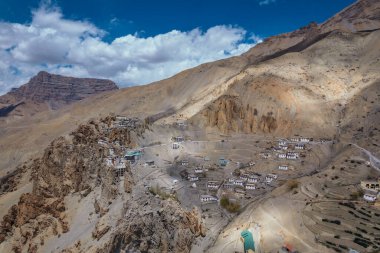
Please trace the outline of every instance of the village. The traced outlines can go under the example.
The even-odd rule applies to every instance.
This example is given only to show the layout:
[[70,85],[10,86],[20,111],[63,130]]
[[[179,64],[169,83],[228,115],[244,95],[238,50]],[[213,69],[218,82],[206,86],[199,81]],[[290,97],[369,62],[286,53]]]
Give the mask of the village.
[[[236,213],[251,203],[261,198],[274,189],[293,180],[303,176],[316,174],[323,158],[317,155],[332,147],[333,140],[304,137],[269,139],[262,137],[248,139],[244,136],[231,138],[224,136],[214,136],[199,140],[196,132],[191,132],[185,123],[180,123],[171,128],[172,133],[169,137],[163,133],[167,130],[167,126],[155,129],[155,133],[147,137],[137,146],[133,149],[127,149],[118,141],[111,142],[106,139],[99,139],[98,144],[108,149],[108,156],[104,158],[105,164],[115,170],[115,184],[122,182],[126,169],[131,169],[138,177],[146,190],[146,194],[155,194],[159,197],[172,198],[180,202],[182,206],[190,209],[196,206],[202,211],[202,217],[209,231],[208,236],[214,239],[220,231]],[[370,203],[377,203],[379,191],[380,180],[367,180],[360,183],[363,190],[361,198]],[[119,115],[111,127],[116,128],[125,128],[130,120]],[[258,237],[259,231],[248,227],[248,232]],[[285,252],[293,252],[285,249],[281,249]]]

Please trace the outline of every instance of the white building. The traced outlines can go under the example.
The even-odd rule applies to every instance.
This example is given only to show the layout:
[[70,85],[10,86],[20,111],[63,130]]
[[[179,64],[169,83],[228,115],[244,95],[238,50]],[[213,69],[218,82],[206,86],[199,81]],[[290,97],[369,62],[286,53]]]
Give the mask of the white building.
[[257,183],[259,180],[259,178],[254,176],[250,176],[247,180],[248,183]]
[[189,174],[191,175],[188,175],[188,180],[191,182],[198,181],[199,179],[199,177],[193,174]]
[[283,140],[280,140],[278,143],[279,146],[286,146],[287,144],[287,142]]
[[181,163],[181,165],[186,166],[190,165],[189,164],[189,161],[187,160],[182,160]]
[[111,167],[112,165],[113,167],[113,161],[112,157],[109,157],[105,158],[106,165]]
[[370,202],[375,202],[377,198],[377,196],[376,192],[368,192],[364,194],[363,197],[364,200]]
[[299,138],[291,138],[291,141],[294,142],[299,142]]
[[300,142],[305,142],[306,143],[310,142],[310,138],[301,137],[300,140]]
[[305,146],[302,144],[296,144],[295,147],[296,150],[301,150],[305,149]]
[[106,140],[100,139],[98,140],[98,144],[105,146],[109,144],[108,143]]
[[214,196],[208,195],[201,195],[200,198],[201,202],[217,202],[218,200],[218,198]]
[[279,164],[278,169],[281,170],[287,171],[288,169],[288,165],[280,165]]
[[234,188],[234,184],[232,183],[227,183],[229,182],[223,184],[223,188],[229,189]]
[[233,183],[234,185],[243,186],[244,185],[244,181],[240,179],[236,179]]
[[272,181],[277,179],[278,176],[275,174],[267,174],[265,178],[265,180],[267,183],[271,183]]
[[283,153],[279,153],[281,154],[278,154],[278,158],[283,159],[284,159],[288,156],[287,155]]
[[197,168],[194,169],[194,171],[196,174],[203,173],[204,172],[202,168],[197,167]]
[[252,184],[246,184],[245,187],[246,190],[255,190],[256,189],[256,185]]
[[220,185],[221,184],[217,181],[208,181],[207,186],[207,188],[214,189],[218,189]]

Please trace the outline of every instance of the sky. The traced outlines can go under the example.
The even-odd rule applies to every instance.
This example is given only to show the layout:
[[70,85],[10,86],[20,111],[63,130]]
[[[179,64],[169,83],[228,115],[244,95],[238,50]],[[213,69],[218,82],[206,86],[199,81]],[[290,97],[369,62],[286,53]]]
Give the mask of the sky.
[[114,81],[121,87],[145,84],[169,77],[183,70],[204,63],[242,54],[267,37],[297,29],[313,21],[320,23],[355,1],[353,0],[236,0],[232,1],[214,0],[78,0],[0,0],[0,95],[6,93],[13,87],[18,87],[41,70],[69,76],[106,78]]

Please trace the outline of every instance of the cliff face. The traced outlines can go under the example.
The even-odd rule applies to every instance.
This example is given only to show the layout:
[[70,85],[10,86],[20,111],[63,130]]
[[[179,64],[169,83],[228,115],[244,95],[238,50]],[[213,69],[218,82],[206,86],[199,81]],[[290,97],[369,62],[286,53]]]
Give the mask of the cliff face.
[[216,127],[223,133],[239,132],[250,133],[255,133],[259,131],[266,133],[273,133],[277,128],[277,121],[272,112],[264,114],[259,113],[257,109],[248,104],[243,104],[238,97],[224,95],[215,101],[207,108],[203,112],[203,116],[206,118],[207,126]]
[[78,78],[61,76],[52,74],[42,71],[35,76],[27,83],[18,88],[13,89],[5,95],[0,97],[0,117],[4,117],[10,114],[11,115],[13,110],[17,109],[19,115],[23,115],[25,111],[28,112],[28,107],[32,106],[36,107],[36,111],[42,110],[45,104],[51,109],[57,109],[64,105],[72,103],[81,100],[90,96],[104,92],[118,89],[115,83],[109,80],[89,78]]
[[[108,166],[104,159],[109,156],[111,148],[115,159],[124,152],[124,148],[131,148],[135,146],[137,138],[142,135],[146,128],[144,123],[136,118],[128,119],[125,127],[114,127],[116,118],[111,116],[97,121],[91,121],[80,126],[68,136],[56,138],[47,148],[42,156],[21,169],[18,173],[32,172],[33,192],[21,195],[17,204],[12,206],[4,217],[0,224],[0,250],[11,250],[15,252],[45,252],[44,243],[53,240],[59,241],[60,237],[70,232],[77,233],[76,229],[85,229],[80,238],[90,238],[87,242],[78,240],[74,246],[62,239],[70,247],[62,246],[62,252],[113,252],[117,247],[133,251],[150,252],[189,252],[192,244],[196,237],[204,235],[204,230],[197,210],[187,211],[182,209],[178,202],[171,199],[163,199],[142,189],[136,190],[134,174],[127,164],[122,180],[112,166]],[[72,220],[73,212],[82,217],[81,220],[95,220],[93,229],[87,229]],[[103,242],[99,245],[94,244],[94,240]],[[107,139],[107,145],[98,142]],[[85,210],[76,211],[81,208]]]

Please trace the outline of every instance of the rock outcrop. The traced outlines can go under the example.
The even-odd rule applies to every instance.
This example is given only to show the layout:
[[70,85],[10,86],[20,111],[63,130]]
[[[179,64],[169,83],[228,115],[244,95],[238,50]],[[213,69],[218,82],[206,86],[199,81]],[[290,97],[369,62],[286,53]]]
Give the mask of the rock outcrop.
[[[101,200],[94,203],[103,214],[107,212],[107,205],[109,201],[115,198],[117,191],[115,183],[115,172],[112,167],[106,166],[104,159],[107,155],[109,150],[98,143],[99,139],[119,140],[114,149],[123,146],[129,147],[133,145],[133,137],[141,134],[145,128],[143,124],[135,119],[129,121],[132,126],[117,128],[110,126],[116,117],[108,117],[99,122],[91,121],[87,124],[81,125],[67,137],[60,137],[53,141],[45,151],[42,157],[34,160],[25,170],[32,170],[33,192],[22,195],[17,205],[12,206],[1,222],[0,229],[0,243],[10,240],[16,252],[25,252],[25,247],[29,244],[27,252],[37,252],[39,241],[44,240],[49,236],[67,232],[70,224],[65,220],[65,205],[63,199],[67,196],[74,193],[80,193],[82,197],[86,196],[98,185],[101,189]],[[106,230],[101,229],[100,235]],[[130,173],[127,167],[126,173]]]
[[[18,111],[18,115],[23,116],[25,111],[26,112],[30,111],[30,106],[35,107],[37,111],[44,109],[58,109],[64,105],[70,104],[96,94],[104,92],[118,89],[117,85],[112,81],[103,79],[87,78],[75,78],[52,74],[43,71],[31,78],[29,82],[18,88],[15,88],[5,95],[0,96],[0,117],[4,117],[12,114],[13,111]],[[43,107],[47,104],[47,108]]]
[[267,114],[259,114],[257,109],[248,104],[243,104],[237,96],[231,96],[225,95],[215,101],[203,111],[202,115],[206,118],[207,126],[213,127],[217,127],[221,132],[226,133],[236,132],[253,133],[260,131],[266,133],[271,133],[278,128],[277,121],[272,112],[268,112]]

